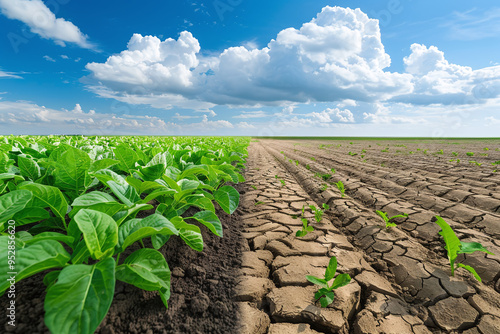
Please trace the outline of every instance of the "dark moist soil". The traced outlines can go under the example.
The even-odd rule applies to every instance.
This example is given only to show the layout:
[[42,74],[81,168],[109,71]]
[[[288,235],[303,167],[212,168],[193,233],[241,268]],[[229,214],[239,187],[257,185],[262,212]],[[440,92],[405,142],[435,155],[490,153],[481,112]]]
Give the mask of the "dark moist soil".
[[[157,293],[144,291],[120,281],[116,281],[115,296],[108,314],[95,333],[101,334],[144,333],[148,334],[185,333],[195,334],[218,333],[230,333],[236,331],[237,321],[236,317],[237,309],[236,303],[232,300],[233,290],[236,284],[237,271],[241,264],[242,237],[240,236],[241,222],[238,218],[238,211],[230,216],[217,207],[217,213],[224,227],[224,237],[220,238],[214,235],[203,226],[201,226],[204,243],[204,252],[197,252],[191,249],[179,237],[172,237],[160,251],[164,254],[172,272],[171,288],[172,292],[167,311]],[[23,334],[30,333],[50,333],[43,322],[44,310],[45,287],[42,281],[45,272],[16,283],[16,327],[9,326],[5,316],[0,332],[7,332]],[[5,313],[10,301],[5,294],[0,299],[0,307]],[[135,251],[138,247],[134,245],[128,248],[127,253]]]

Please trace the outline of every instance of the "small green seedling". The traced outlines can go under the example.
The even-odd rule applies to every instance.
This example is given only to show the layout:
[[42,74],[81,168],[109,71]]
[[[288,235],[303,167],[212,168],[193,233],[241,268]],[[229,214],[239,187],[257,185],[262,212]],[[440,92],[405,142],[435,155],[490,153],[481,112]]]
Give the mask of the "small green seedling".
[[341,193],[341,197],[344,198],[345,196],[345,189],[344,185],[342,181],[338,181],[336,184],[337,187]]
[[380,151],[382,152],[387,152],[390,150],[387,148],[382,150]]
[[474,154],[473,152],[467,152],[466,155],[471,157],[475,155]]
[[311,168],[309,164],[307,164],[306,167],[307,170],[310,170]]
[[312,157],[309,158],[313,161],[316,161],[316,158]]
[[324,210],[317,208],[313,205],[311,205],[309,206],[312,212],[314,213],[316,222],[319,223],[321,222],[322,218],[323,215],[326,210],[329,210],[329,206],[325,203],[323,203],[322,207]]
[[251,185],[251,187],[255,190],[257,190],[257,187],[255,185]]
[[255,206],[261,205],[266,203],[262,201],[259,201],[255,203]]
[[496,161],[492,163],[491,164],[495,166],[496,165],[500,165],[500,160]]
[[305,218],[301,218],[302,224],[303,224],[302,228],[303,229],[296,232],[296,237],[302,237],[306,236],[309,232],[313,232],[315,227],[308,225],[308,220]]
[[[302,225],[302,229],[296,232],[296,237],[302,237],[306,236],[309,232],[313,232],[314,231],[314,227],[308,225],[308,220],[304,217],[305,211],[305,206],[303,206],[302,209],[301,217]],[[295,216],[292,216],[293,219],[297,219],[298,217],[294,215]]]
[[335,168],[331,168],[332,175],[333,174],[337,173],[336,172]]
[[342,287],[348,284],[351,280],[350,274],[340,274],[336,276],[331,286],[327,283],[334,278],[337,268],[337,260],[335,256],[330,259],[329,264],[325,272],[324,278],[319,278],[311,275],[307,275],[306,278],[308,281],[321,287],[315,294],[315,299],[320,301],[321,307],[324,308],[333,303],[335,296],[334,290],[338,288]]
[[300,161],[296,160],[295,161],[296,166],[299,166],[299,162]]
[[283,179],[279,179],[280,183],[281,181],[282,186],[285,186],[286,184],[284,180]]
[[347,153],[351,156],[355,156],[358,154],[353,152],[349,152]]
[[407,218],[408,216],[408,214],[404,213],[390,217],[387,216],[387,212],[376,210],[376,213],[380,216],[382,217],[385,222],[387,230],[389,227],[394,227],[398,225],[390,221],[397,218]]
[[320,192],[323,192],[327,190],[328,186],[328,184],[323,184],[320,189]]
[[491,255],[495,255],[490,252],[483,246],[479,243],[475,242],[464,242],[460,241],[453,230],[440,216],[436,216],[436,224],[438,224],[441,229],[439,233],[443,238],[445,243],[445,247],[450,262],[451,274],[453,276],[456,269],[463,268],[469,271],[477,280],[481,282],[481,279],[473,267],[459,263],[455,263],[458,254],[471,254],[477,251],[483,252]]
[[458,156],[458,153],[456,152],[452,152],[453,157],[454,156]]
[[482,150],[486,151],[489,151],[489,148],[486,147]]

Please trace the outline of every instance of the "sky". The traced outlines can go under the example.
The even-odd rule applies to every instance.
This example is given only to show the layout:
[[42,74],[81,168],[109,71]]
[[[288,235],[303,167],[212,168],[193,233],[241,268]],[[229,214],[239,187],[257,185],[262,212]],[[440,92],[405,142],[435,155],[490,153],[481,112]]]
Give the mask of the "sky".
[[259,0],[159,1],[0,0],[0,134],[173,135],[323,136],[500,137],[500,5],[495,1],[467,1],[389,0],[385,1]]

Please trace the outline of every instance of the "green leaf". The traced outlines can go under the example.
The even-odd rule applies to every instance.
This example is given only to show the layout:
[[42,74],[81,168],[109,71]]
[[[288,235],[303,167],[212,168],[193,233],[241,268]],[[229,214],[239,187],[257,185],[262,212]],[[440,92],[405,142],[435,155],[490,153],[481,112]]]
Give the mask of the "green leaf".
[[389,218],[387,217],[387,213],[377,210],[376,209],[376,213],[383,218],[383,219],[386,223],[389,222]]
[[118,227],[113,218],[103,213],[94,210],[82,209],[73,218],[72,222],[76,223],[77,227],[82,233],[87,247],[93,259],[102,259],[112,255],[115,247],[118,241]]
[[351,280],[351,278],[349,274],[339,274],[335,279],[331,287],[330,288],[331,290],[339,288],[344,286],[348,284]]
[[100,170],[106,169],[119,163],[119,161],[113,159],[105,158],[106,159],[97,160],[92,163],[90,169],[89,167],[89,172],[96,172]]
[[28,190],[32,192],[34,197],[30,203],[29,207],[35,207],[50,208],[55,215],[65,224],[65,217],[68,209],[68,205],[64,196],[58,188],[50,186],[33,183],[28,183],[20,186],[19,189],[24,189]]
[[43,232],[34,236],[30,239],[25,241],[26,244],[31,244],[39,242],[41,240],[52,240],[62,242],[70,246],[72,245],[74,241],[73,237],[63,234],[55,232]]
[[308,232],[304,230],[300,230],[296,232],[296,237],[303,237],[307,235],[308,233]]
[[139,158],[136,152],[127,146],[125,145],[121,145],[113,149],[113,154],[114,152],[116,158],[120,161],[119,162],[118,168],[127,173],[129,173],[130,169],[132,169],[135,167],[135,163],[139,160]]
[[55,167],[55,184],[58,188],[79,193],[87,188],[91,184],[91,179],[88,173],[91,162],[90,157],[83,151],[73,147],[68,146],[66,150],[59,158]]
[[43,282],[46,287],[49,288],[55,283],[61,271],[62,270],[55,270],[46,274],[43,279]]
[[441,231],[439,233],[443,238],[446,244],[445,248],[447,252],[450,263],[451,271],[453,277],[454,274],[454,265],[457,255],[460,250],[461,245],[460,241],[456,235],[451,227],[440,217],[436,215],[436,223],[441,227]]
[[179,231],[179,235],[185,243],[193,249],[200,252],[203,250],[203,240],[200,228],[197,226],[186,223],[182,217],[175,217],[170,220],[175,226]]
[[214,193],[214,197],[217,202],[226,213],[231,214],[236,210],[239,204],[239,200],[240,196],[236,189],[230,186],[223,186]]
[[491,255],[495,255],[489,251],[483,246],[480,243],[476,242],[464,242],[460,241],[461,246],[460,251],[457,252],[457,254],[469,254],[473,253],[477,251],[484,252]]
[[12,218],[16,222],[16,226],[21,226],[32,223],[47,219],[51,217],[49,212],[43,208],[39,207],[28,207],[30,208],[25,208],[16,213]]
[[123,203],[129,207],[131,207],[135,203],[140,201],[140,198],[136,191],[133,187],[128,184],[125,186],[120,185],[117,183],[113,181],[108,181],[108,185],[111,190]]
[[111,196],[109,194],[98,191],[92,191],[94,192],[87,193],[80,196],[75,199],[71,205],[74,207],[76,206],[81,207],[87,207],[92,205],[105,203],[116,202],[116,199],[115,199]]
[[120,226],[119,229],[118,246],[122,251],[135,242],[157,234],[168,235],[178,235],[179,232],[174,225],[166,218],[158,214],[154,214],[142,219],[133,219],[129,220]]
[[57,282],[49,288],[45,300],[45,323],[52,333],[65,334],[91,334],[95,331],[106,315],[113,299],[115,287],[115,262],[113,258],[108,258],[91,266],[81,264],[75,265],[71,265],[63,269],[59,275]]
[[319,300],[320,302],[321,307],[324,308],[328,307],[328,305],[332,304],[334,300],[335,295],[333,291],[329,291]]
[[223,237],[223,230],[222,225],[219,219],[216,214],[210,211],[201,211],[197,213],[191,218],[197,219],[196,220],[207,227],[211,232],[220,237]]
[[463,268],[467,270],[471,273],[472,273],[475,278],[480,282],[482,282],[481,278],[480,277],[477,273],[473,267],[467,265],[461,264],[463,263],[458,263],[457,266],[461,268]]
[[308,281],[312,283],[320,286],[324,288],[328,288],[327,280],[319,278],[311,275],[307,275],[306,278]]
[[145,181],[155,181],[155,180],[160,178],[164,175],[166,168],[166,166],[162,164],[156,164],[158,165],[154,165],[147,167],[143,167],[139,169],[138,173],[142,178]]
[[[6,222],[25,207],[32,198],[32,193],[27,190],[16,190],[3,195],[0,198],[0,226],[5,225],[4,223]],[[5,228],[1,228],[2,232]]]
[[127,257],[122,265],[117,266],[116,271],[116,279],[117,279],[147,291],[158,291],[163,289],[170,290],[170,285],[171,273],[167,263],[163,255],[159,252],[157,250],[145,248],[136,251]]
[[337,260],[335,256],[334,256],[329,260],[329,264],[325,272],[325,281],[330,281],[335,275],[337,268]]
[[3,251],[0,254],[0,293],[3,293],[10,285],[8,279],[12,276],[8,273],[14,271],[18,273],[15,276],[15,282],[16,282],[48,269],[62,267],[70,260],[70,256],[59,242],[48,240],[40,240],[34,243],[27,245],[20,242],[16,243],[15,256],[15,267],[11,269],[8,262],[8,256],[13,255],[7,252],[10,238],[3,235],[0,239],[0,246]]
[[120,226],[125,220],[129,219],[133,219],[140,211],[149,210],[155,208],[151,205],[147,204],[136,204],[127,210],[118,212],[118,213],[113,216],[118,226]]
[[37,162],[32,159],[23,157],[19,156],[21,157],[18,157],[18,166],[21,172],[21,175],[30,179],[34,181],[41,177],[41,174],[40,167],[37,163]]

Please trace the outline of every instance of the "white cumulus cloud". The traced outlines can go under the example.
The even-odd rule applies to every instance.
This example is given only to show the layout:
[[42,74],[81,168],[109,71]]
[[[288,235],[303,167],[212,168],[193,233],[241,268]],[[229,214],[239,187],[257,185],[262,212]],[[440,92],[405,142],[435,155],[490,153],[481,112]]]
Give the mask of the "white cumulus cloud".
[[389,72],[385,70],[391,63],[382,43],[378,21],[370,18],[359,9],[325,6],[315,19],[302,25],[300,29],[290,28],[282,30],[265,48],[230,47],[217,56],[201,56],[199,42],[189,31],[182,32],[177,40],[169,38],[163,41],[153,36],[133,35],[126,49],[119,54],[109,57],[105,63],[90,63],[85,67],[92,73],[87,82],[93,91],[102,96],[120,99],[132,96],[140,97],[144,103],[165,108],[176,106],[185,107],[186,100],[215,105],[255,106],[262,105],[288,105],[313,101],[328,101],[355,100],[370,101],[392,97],[398,94],[412,92],[411,75]]
[[74,43],[84,48],[91,49],[95,47],[88,41],[88,37],[81,32],[79,28],[72,23],[62,18],[56,18],[55,14],[46,6],[42,0],[0,0],[0,9],[3,14],[10,19],[18,20],[29,26],[32,32],[46,39],[52,39],[57,45],[65,46],[65,43]]

